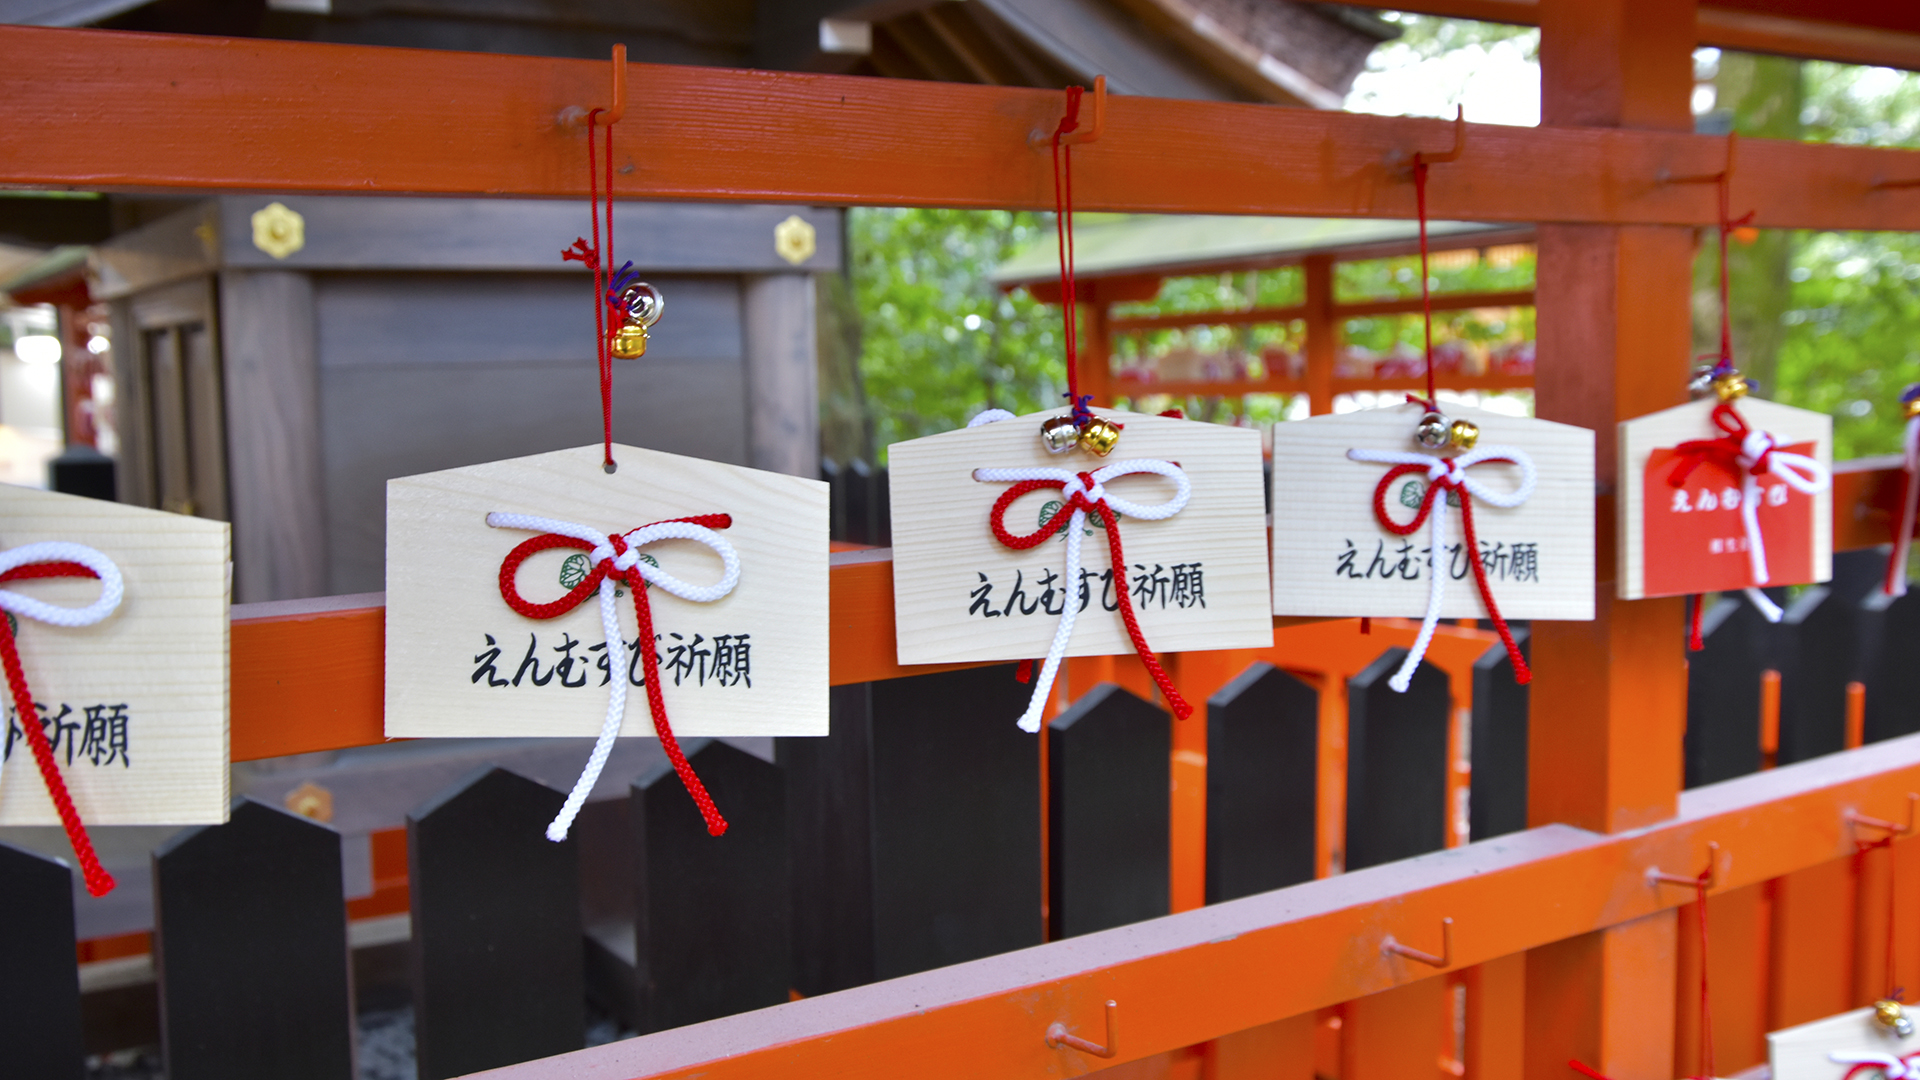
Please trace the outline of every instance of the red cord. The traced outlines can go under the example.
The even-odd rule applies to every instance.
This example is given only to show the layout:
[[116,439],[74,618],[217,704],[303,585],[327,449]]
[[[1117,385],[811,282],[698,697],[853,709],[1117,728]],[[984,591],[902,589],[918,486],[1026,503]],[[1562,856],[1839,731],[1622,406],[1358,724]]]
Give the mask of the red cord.
[[[1386,509],[1386,495],[1392,482],[1409,473],[1426,474],[1427,466],[1408,463],[1393,466],[1377,484],[1373,499],[1375,517],[1383,527],[1396,535],[1407,536],[1418,530],[1427,519],[1436,498],[1444,490],[1458,491],[1462,518],[1464,542],[1468,550],[1469,560],[1484,605],[1514,667],[1516,683],[1524,685],[1531,681],[1530,669],[1494,599],[1479,551],[1473,518],[1471,493],[1451,476],[1443,476],[1429,483],[1415,516],[1405,526],[1395,522]],[[1439,552],[1434,552],[1433,573],[1439,573]],[[1483,461],[1511,461],[1506,458],[1490,457]]]
[[1704,594],[1695,594],[1690,597],[1691,609],[1689,621],[1688,651],[1697,652],[1705,649],[1702,634],[1702,613],[1704,605]]
[[[54,757],[54,752],[43,728],[36,720],[38,715],[18,652],[14,635],[7,619],[0,615],[0,656],[22,728],[70,843],[81,865],[84,880],[90,896],[100,897],[115,888],[115,880],[101,865]],[[97,573],[89,567],[73,562],[52,562],[19,567],[0,575],[0,582],[38,578],[69,577],[98,578]]]
[[1053,174],[1056,209],[1056,228],[1061,276],[1061,295],[1067,391],[1075,422],[1082,425],[1092,418],[1080,394],[1077,373],[1077,300],[1073,235],[1073,206],[1071,168],[1071,144],[1063,142],[1063,137],[1077,129],[1079,109],[1084,91],[1080,86],[1068,86],[1065,111],[1052,137]]
[[1436,407],[1433,403],[1437,401],[1433,357],[1432,312],[1429,285],[1429,250],[1427,230],[1426,184],[1429,165],[1417,153],[1414,158],[1413,177],[1415,186],[1418,220],[1421,275],[1421,290],[1425,338],[1426,402],[1430,410]]
[[[1877,849],[1885,849],[1888,854],[1889,898],[1886,932],[1886,946],[1885,953],[1887,997],[1894,1000],[1900,1000],[1902,990],[1896,986],[1894,935],[1897,906],[1897,869],[1895,841],[1897,833],[1871,842],[1856,842],[1856,858],[1863,861],[1866,854]],[[1857,861],[1855,870],[1857,878],[1861,866]]]
[[612,468],[612,365],[611,336],[619,317],[614,311],[616,300],[609,296],[613,257],[613,181],[611,124],[605,126],[605,175],[606,197],[604,213],[605,246],[602,258],[602,212],[599,186],[601,173],[595,146],[596,116],[605,110],[597,108],[589,111],[587,119],[587,142],[589,167],[591,246],[585,238],[578,238],[562,255],[563,261],[580,261],[593,272],[595,297],[596,360],[602,410],[604,465]]
[[1700,874],[1696,881],[1697,899],[1697,918],[1699,934],[1700,994],[1700,1026],[1699,1033],[1701,1070],[1698,1076],[1703,1080],[1712,1080],[1715,1076],[1708,974],[1709,969],[1707,891],[1713,872],[1710,866]]
[[[588,577],[558,600],[544,604],[531,603],[519,594],[516,581],[518,568],[531,554],[555,548],[572,548],[592,552],[594,544],[577,538],[548,533],[530,538],[515,547],[503,561],[498,581],[503,600],[517,613],[535,619],[552,619],[574,609],[608,577],[625,584],[633,596],[646,691],[655,732],[675,771],[701,813],[711,836],[724,835],[727,824],[683,753],[671,728],[661,688],[647,585],[637,566],[624,571],[613,571],[608,560],[597,562]],[[730,514],[712,514],[668,520],[687,522],[718,530],[731,526]],[[628,550],[625,537],[617,533],[609,537],[616,556]],[[609,672],[610,678],[626,678],[626,672]]]
[[[1126,563],[1118,528],[1118,517],[1103,500],[1089,501],[1083,492],[1076,492],[1055,515],[1031,534],[1014,535],[1004,525],[1004,513],[1020,496],[1045,488],[1064,489],[1066,482],[1054,480],[1025,480],[1012,485],[996,500],[990,518],[991,528],[997,540],[1016,551],[1033,548],[1067,527],[1076,509],[1101,514],[1105,521],[1111,564],[1118,578],[1116,590],[1119,609],[1137,654],[1176,716],[1184,721],[1194,710],[1174,686],[1146,640],[1137,620],[1125,582]],[[1089,488],[1095,485],[1090,473],[1080,473],[1080,483]],[[1067,584],[1071,604],[1074,583]]]

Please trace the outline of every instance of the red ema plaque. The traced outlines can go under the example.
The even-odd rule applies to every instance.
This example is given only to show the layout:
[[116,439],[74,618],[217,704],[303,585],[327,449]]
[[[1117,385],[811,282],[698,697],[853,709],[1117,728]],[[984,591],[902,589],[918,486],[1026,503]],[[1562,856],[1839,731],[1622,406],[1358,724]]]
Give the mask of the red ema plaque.
[[[1713,461],[1702,461],[1678,488],[1670,479],[1686,462],[1672,447],[1652,450],[1644,472],[1644,596],[1659,596],[1744,589],[1756,583],[1742,510],[1743,479]],[[1794,584],[1814,581],[1815,496],[1801,493],[1774,474],[1756,476],[1758,500],[1755,511],[1764,541],[1769,585]],[[1811,441],[1779,446],[1781,450],[1813,457],[1817,445]]]

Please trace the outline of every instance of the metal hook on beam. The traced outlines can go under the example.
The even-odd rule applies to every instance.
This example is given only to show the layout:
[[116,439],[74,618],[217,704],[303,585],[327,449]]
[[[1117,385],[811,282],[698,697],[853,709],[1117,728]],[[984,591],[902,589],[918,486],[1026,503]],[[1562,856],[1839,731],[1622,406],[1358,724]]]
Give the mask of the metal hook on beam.
[[1667,884],[1712,890],[1717,885],[1717,873],[1719,846],[1716,841],[1708,844],[1708,867],[1702,874],[1689,876],[1664,872],[1655,867],[1649,867],[1645,874],[1649,884]]
[[1117,1054],[1117,1001],[1109,1000],[1105,1003],[1106,1041],[1104,1047],[1069,1033],[1065,1023],[1056,1022],[1047,1029],[1045,1043],[1051,1050],[1064,1045],[1096,1057],[1111,1059]]
[[1452,149],[1442,153],[1416,152],[1413,156],[1414,163],[1427,165],[1457,161],[1463,152],[1466,144],[1467,132],[1464,117],[1464,105],[1457,105],[1454,123],[1454,140]]
[[622,119],[627,103],[627,52],[625,44],[614,44],[611,51],[612,63],[612,101],[608,107],[593,111],[578,105],[569,105],[560,112],[559,125],[569,128],[587,126],[609,127]]
[[1663,168],[1656,177],[1659,182],[1665,184],[1712,183],[1730,184],[1735,169],[1737,157],[1737,133],[1729,132],[1727,136],[1727,151],[1725,168],[1719,173],[1675,176]]
[[[1061,136],[1062,145],[1079,145],[1097,142],[1103,132],[1107,100],[1106,75],[1097,75],[1091,93],[1091,123],[1079,125],[1076,129]],[[1053,137],[1053,128],[1031,132],[1028,141],[1033,146],[1050,145]]]
[[1425,965],[1443,969],[1451,965],[1452,934],[1453,922],[1450,916],[1442,919],[1442,951],[1437,955],[1402,944],[1390,935],[1384,939],[1381,947],[1383,954],[1396,954]]
[[1844,819],[1856,828],[1863,828],[1884,831],[1892,837],[1904,837],[1914,834],[1916,826],[1916,807],[1920,802],[1920,793],[1909,792],[1907,796],[1907,807],[1906,822],[1904,826],[1888,821],[1864,815],[1852,810],[1845,811]]

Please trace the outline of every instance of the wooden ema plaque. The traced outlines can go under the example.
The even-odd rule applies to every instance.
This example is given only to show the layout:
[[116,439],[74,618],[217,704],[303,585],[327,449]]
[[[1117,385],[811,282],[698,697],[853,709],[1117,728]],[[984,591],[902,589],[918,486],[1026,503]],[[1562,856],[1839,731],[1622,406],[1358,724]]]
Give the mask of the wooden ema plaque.
[[[18,651],[42,728],[85,825],[177,825],[223,823],[229,814],[228,653],[230,586],[230,528],[226,523],[20,487],[0,486],[0,550],[47,541],[92,547],[117,566],[124,581],[124,597],[112,612],[92,626],[58,626],[14,615]],[[0,769],[0,826],[60,824],[12,699],[7,693],[3,765]],[[101,580],[61,577],[11,581],[0,587],[63,608],[84,609],[102,596]]]
[[[1427,452],[1414,441],[1414,429],[1425,409],[1410,404],[1276,424],[1273,437],[1272,612],[1279,615],[1337,617],[1423,617],[1429,601],[1427,525],[1404,537],[1377,523],[1373,504],[1375,489],[1391,466],[1348,459],[1347,451],[1358,449],[1456,456],[1459,451]],[[1443,409],[1448,418],[1469,420],[1481,429],[1477,449],[1511,445],[1529,455],[1538,473],[1535,491],[1519,506],[1506,510],[1475,499],[1472,511],[1489,586],[1502,615],[1509,619],[1590,620],[1593,616],[1594,547],[1593,484],[1594,438],[1590,430],[1538,419],[1513,417],[1450,404]],[[1488,618],[1464,545],[1460,509],[1449,500],[1441,565],[1447,576],[1441,618]],[[1389,512],[1401,523],[1412,520],[1426,488],[1423,476],[1416,474],[1396,479],[1386,497]],[[1513,465],[1489,460],[1470,467],[1470,477],[1499,492],[1513,491],[1522,473]]]
[[[1882,1066],[1864,1071],[1873,1080],[1880,1080],[1886,1065],[1897,1059],[1904,1061],[1910,1071],[1920,1060],[1920,1031],[1904,1038],[1875,1019],[1875,1010],[1869,1006],[1767,1034],[1773,1080],[1842,1080],[1856,1065],[1865,1062]],[[1909,1017],[1913,1015],[1913,1006],[1907,1007]]]
[[[1272,622],[1264,600],[1267,573],[1259,432],[1172,418],[1095,408],[1094,413],[1125,425],[1117,447],[1104,459],[1078,448],[1054,455],[1041,443],[1041,423],[1065,410],[1037,413],[891,445],[889,452],[898,661],[903,664],[1033,659],[1046,655],[1067,602],[1082,603],[1066,655],[1079,656],[1133,653],[1113,590],[1128,588],[1146,640],[1155,652],[1267,647],[1272,643]],[[1026,551],[1003,546],[990,529],[990,509],[1011,484],[975,481],[975,469],[1036,467],[1089,473],[1133,458],[1175,462],[1191,481],[1191,499],[1178,513],[1161,521],[1118,516],[1127,567],[1116,573],[1102,526],[1090,520],[1083,531],[1080,582],[1066,583],[1063,532]],[[1047,488],[1020,497],[1007,509],[1005,524],[1015,534],[1031,533],[1061,508],[1060,492]],[[1144,505],[1173,497],[1175,483],[1157,475],[1128,475],[1106,484],[1112,495]]]
[[[1618,596],[1627,599],[1741,589],[1758,584],[1785,585],[1826,581],[1832,576],[1831,487],[1806,495],[1775,474],[1754,477],[1759,498],[1755,509],[1769,572],[1767,582],[1755,583],[1742,509],[1744,479],[1711,460],[1698,464],[1677,488],[1669,480],[1685,463],[1674,450],[1680,443],[1720,436],[1710,417],[1717,402],[1706,398],[1619,424]],[[1751,428],[1772,435],[1781,450],[1809,457],[1831,469],[1832,421],[1828,415],[1743,396],[1733,406]]]
[[[692,602],[648,586],[662,690],[675,736],[826,735],[828,728],[828,490],[822,482],[616,444],[617,473],[604,473],[598,445],[390,480],[388,485],[385,730],[390,737],[475,736],[587,736],[597,734],[606,716],[611,673],[597,595],[556,618],[538,619],[515,613],[503,599],[499,581],[503,559],[536,531],[488,526],[489,513],[522,514],[575,523],[611,535],[670,519],[725,513],[732,524],[716,531],[739,555],[738,585],[717,601]],[[527,557],[515,576],[520,595],[536,605],[557,601],[587,576],[591,565],[584,551],[560,547]],[[638,548],[640,556],[687,583],[702,587],[722,578],[722,559],[699,541],[667,538]],[[655,734],[644,691],[634,605],[623,589],[616,606],[627,645],[628,698],[621,735]]]

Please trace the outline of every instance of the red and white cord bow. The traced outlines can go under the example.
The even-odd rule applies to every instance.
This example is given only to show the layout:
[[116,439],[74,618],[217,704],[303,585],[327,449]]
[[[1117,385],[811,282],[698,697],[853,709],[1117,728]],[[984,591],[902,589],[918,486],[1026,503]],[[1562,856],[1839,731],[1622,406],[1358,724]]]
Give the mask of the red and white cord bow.
[[1741,510],[1754,584],[1744,591],[1769,622],[1779,622],[1782,610],[1758,588],[1770,582],[1763,533],[1756,515],[1761,495],[1757,477],[1772,474],[1802,494],[1813,495],[1828,489],[1831,482],[1829,470],[1814,458],[1779,449],[1771,434],[1750,428],[1730,402],[1722,402],[1714,407],[1710,417],[1723,434],[1717,438],[1684,442],[1674,449],[1682,459],[1669,478],[1670,485],[1678,489],[1700,464],[1710,461],[1742,479]]
[[1888,566],[1884,592],[1892,598],[1906,595],[1908,585],[1907,569],[1912,535],[1915,526],[1916,508],[1920,503],[1920,415],[1906,421],[1902,443],[1906,478],[1904,498]]
[[[101,593],[92,603],[80,608],[60,607],[11,590],[0,589],[0,610],[54,626],[76,628],[97,624],[112,614],[124,598],[124,582],[119,568],[106,556],[92,547],[65,542],[39,542],[0,552],[0,583],[25,579],[71,577],[100,579]],[[114,888],[114,879],[102,868],[62,777],[50,743],[40,723],[10,624],[0,617],[0,655],[20,724],[80,864],[89,894],[98,897]]]
[[[1460,491],[1463,539],[1484,606],[1508,652],[1518,683],[1530,682],[1530,672],[1493,598],[1479,550],[1472,512],[1473,497],[1498,508],[1515,508],[1532,495],[1537,481],[1536,469],[1526,452],[1510,446],[1484,446],[1450,459],[1420,453],[1358,449],[1346,452],[1351,461],[1393,465],[1377,484],[1373,499],[1374,514],[1381,526],[1398,535],[1411,535],[1425,520],[1429,525],[1429,594],[1426,612],[1417,639],[1388,685],[1398,692],[1407,692],[1411,679],[1429,647],[1441,615],[1448,569],[1441,567],[1447,499],[1438,497],[1443,491]],[[1386,507],[1386,495],[1394,480],[1414,472],[1423,472],[1428,484],[1414,519],[1403,525],[1393,521]],[[1512,492],[1499,493],[1467,474],[1467,469],[1487,461],[1503,461],[1516,465],[1521,471],[1520,483]]]
[[[583,525],[529,515],[496,512],[486,515],[489,526],[543,533],[516,546],[503,562],[498,581],[503,599],[519,614],[538,619],[552,619],[573,610],[596,588],[606,643],[610,693],[606,716],[588,763],[546,834],[551,841],[561,841],[595,785],[623,724],[627,694],[628,656],[615,605],[616,590],[624,583],[633,595],[646,690],[654,728],[673,767],[703,815],[710,835],[722,835],[728,827],[679,747],[671,729],[661,689],[647,584],[657,585],[672,595],[694,602],[714,602],[728,595],[740,580],[738,553],[713,529],[730,527],[730,515],[718,514],[658,522],[621,534],[609,535]],[[593,568],[589,575],[558,601],[533,605],[518,594],[515,578],[519,566],[534,553],[554,548],[573,548],[588,552]],[[640,559],[639,547],[664,539],[687,539],[706,545],[719,556],[723,564],[723,576],[714,584],[696,587]]]
[[[1178,693],[1148,645],[1134,613],[1126,585],[1126,565],[1116,514],[1143,520],[1165,520],[1187,506],[1192,484],[1180,466],[1154,458],[1116,462],[1089,473],[1042,467],[976,469],[976,481],[1013,483],[995,502],[989,521],[995,536],[1005,545],[1016,550],[1031,549],[1064,528],[1066,599],[1057,629],[1039,675],[1029,706],[1017,723],[1023,731],[1038,732],[1053,682],[1070,640],[1077,616],[1081,568],[1081,544],[1088,512],[1100,510],[1105,527],[1120,612],[1136,651],[1171,708],[1181,720],[1192,714],[1192,708]],[[1050,486],[1062,490],[1063,508],[1032,534],[1014,535],[1005,528],[1004,513],[1021,496]],[[1103,484],[1128,474],[1157,474],[1175,481],[1176,495],[1162,504],[1142,505],[1108,493]]]
[[1917,1073],[1916,1062],[1920,1060],[1920,1053],[1906,1055],[1905,1057],[1864,1051],[1838,1051],[1828,1053],[1829,1060],[1835,1063],[1854,1066],[1844,1074],[1844,1080],[1854,1080],[1857,1075],[1879,1069],[1884,1080],[1902,1080]]

